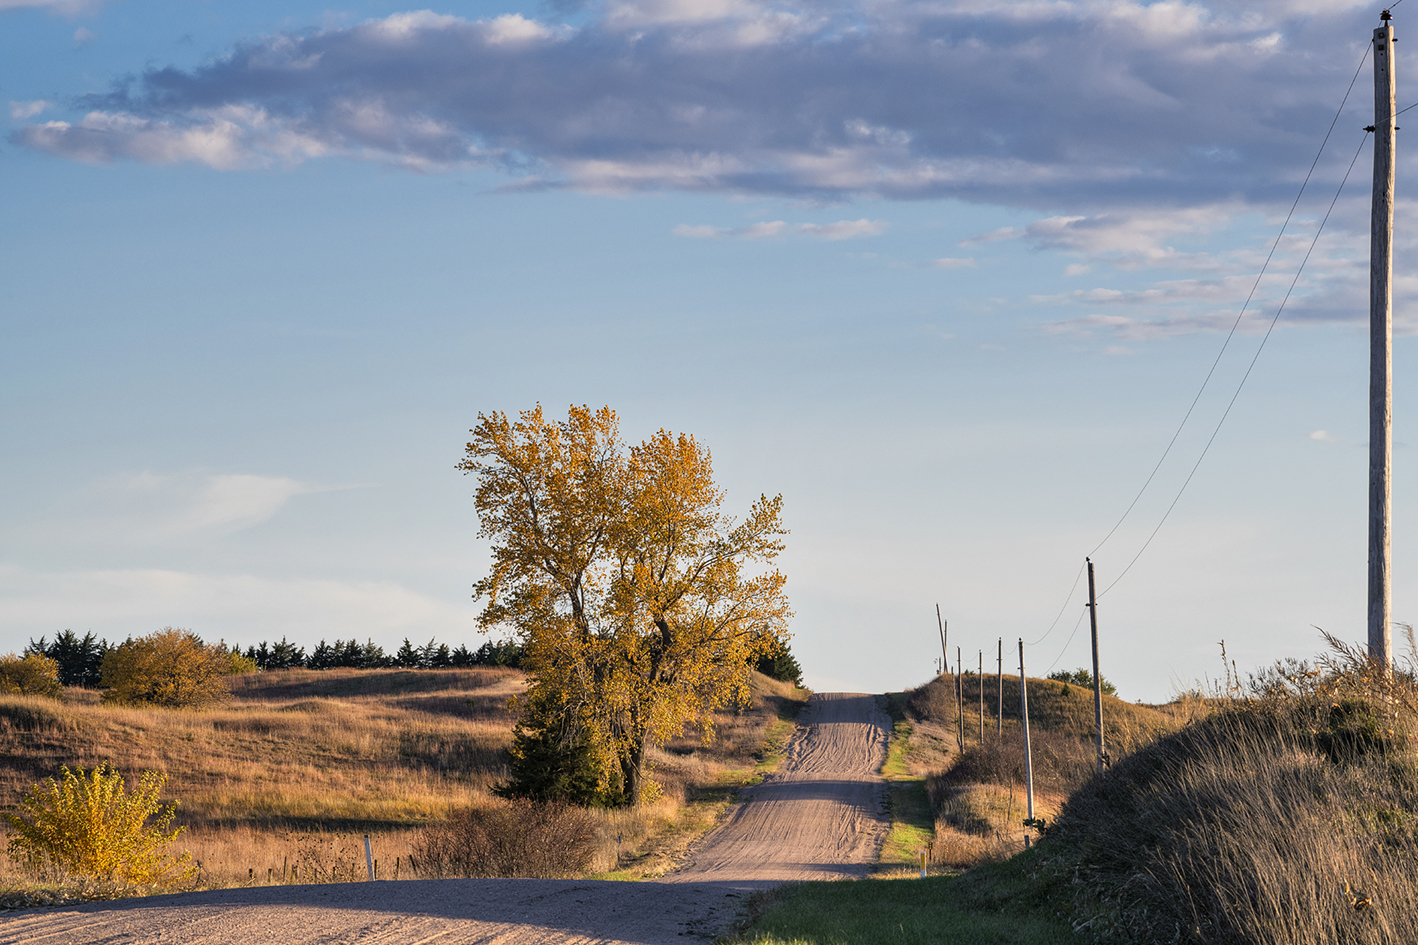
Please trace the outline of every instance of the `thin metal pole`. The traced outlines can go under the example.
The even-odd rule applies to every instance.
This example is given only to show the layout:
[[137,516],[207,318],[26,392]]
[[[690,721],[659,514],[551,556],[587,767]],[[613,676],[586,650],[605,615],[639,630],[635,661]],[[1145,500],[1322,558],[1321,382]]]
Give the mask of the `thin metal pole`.
[[[1026,757],[1026,792],[1027,814],[1028,820],[1032,822],[1034,818],[1032,763],[1027,695],[1027,685],[1025,673],[1024,652],[1024,645],[1021,637],[1019,643],[1020,673],[1020,689],[1021,715],[1023,727]],[[1026,847],[1030,845],[1030,837],[1026,831],[1025,838]]]
[[1392,661],[1391,609],[1392,316],[1392,243],[1395,179],[1395,66],[1393,54],[1394,30],[1388,10],[1380,14],[1384,24],[1373,32],[1374,52],[1375,112],[1373,129],[1375,141],[1371,212],[1370,295],[1370,418],[1368,611],[1368,656],[1386,672]]
[[1095,593],[1094,566],[1090,559],[1086,559],[1088,578],[1090,619],[1092,643],[1093,678],[1098,774],[1103,774],[1106,758],[1102,713],[1101,690],[1101,677],[1099,665],[1099,649],[1097,627],[1097,605]]

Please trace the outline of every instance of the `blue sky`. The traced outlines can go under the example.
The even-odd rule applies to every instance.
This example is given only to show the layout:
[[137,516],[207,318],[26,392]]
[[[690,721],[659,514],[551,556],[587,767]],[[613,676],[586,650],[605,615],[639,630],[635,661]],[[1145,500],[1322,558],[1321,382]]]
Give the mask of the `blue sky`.
[[[792,536],[783,562],[796,612],[794,645],[815,687],[880,690],[923,682],[934,668],[936,601],[968,654],[1050,634],[1027,651],[1031,674],[1088,662],[1074,575],[1147,478],[1218,352],[1362,57],[1379,5],[1286,3],[651,0],[442,6],[0,1],[0,163],[0,425],[7,448],[0,486],[0,651],[69,627],[114,639],[172,624],[238,643],[347,637],[478,644],[470,586],[486,566],[467,481],[453,469],[479,411],[612,404],[634,442],[663,426],[707,443],[733,508],[781,491]],[[1364,637],[1368,149],[1217,441],[1155,542],[1099,606],[1105,670],[1127,698],[1156,699],[1219,670],[1219,639],[1243,667],[1318,650],[1317,625],[1352,640]],[[1367,65],[1251,309],[1153,486],[1094,558],[1106,585],[1129,563],[1172,501],[1240,379],[1371,119]],[[1413,317],[1411,159],[1400,161],[1396,368],[1395,619],[1418,619],[1407,425]],[[1399,105],[1418,100],[1400,55]]]

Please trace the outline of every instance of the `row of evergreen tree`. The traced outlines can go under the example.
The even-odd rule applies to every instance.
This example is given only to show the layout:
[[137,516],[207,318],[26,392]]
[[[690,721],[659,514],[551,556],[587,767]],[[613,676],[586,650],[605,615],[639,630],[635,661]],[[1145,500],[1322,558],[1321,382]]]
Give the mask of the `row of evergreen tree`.
[[[522,648],[513,641],[487,641],[474,651],[462,645],[454,649],[433,640],[418,648],[406,638],[396,654],[387,654],[382,647],[367,640],[363,645],[354,639],[329,643],[322,639],[308,655],[304,648],[290,643],[283,637],[279,644],[264,642],[247,648],[243,655],[262,670],[294,668],[322,669],[339,668],[448,668],[482,666],[520,667]],[[100,686],[102,659],[115,645],[88,632],[82,638],[67,628],[50,641],[45,636],[30,640],[24,653],[40,653],[58,663],[60,681],[63,685],[96,688]],[[239,647],[226,647],[231,652],[241,652]]]
[[343,668],[396,668],[433,669],[484,666],[520,667],[522,648],[513,641],[487,641],[474,651],[463,645],[453,649],[432,639],[423,647],[414,646],[407,637],[392,656],[371,641],[361,644],[356,640],[326,642],[323,638],[308,655],[304,648],[290,643],[283,637],[279,643],[271,644],[265,641],[249,648],[243,654],[262,670],[297,668],[320,669]]
[[[355,640],[327,642],[323,639],[309,652],[284,638],[274,645],[265,641],[247,648],[243,655],[262,670],[301,668],[321,670],[335,668],[404,668],[433,669],[484,666],[521,667],[522,648],[512,640],[487,641],[473,651],[463,644],[454,649],[433,639],[421,647],[415,647],[407,637],[400,648],[392,655],[370,640],[362,644]],[[41,636],[38,641],[31,639],[25,651],[43,654],[58,663],[61,683],[68,686],[99,687],[103,657],[113,645],[89,632],[81,638],[70,630],[63,630],[52,642]],[[786,645],[782,645],[773,652],[760,657],[755,668],[773,678],[801,685],[801,667]],[[238,647],[230,647],[231,652],[240,652]]]

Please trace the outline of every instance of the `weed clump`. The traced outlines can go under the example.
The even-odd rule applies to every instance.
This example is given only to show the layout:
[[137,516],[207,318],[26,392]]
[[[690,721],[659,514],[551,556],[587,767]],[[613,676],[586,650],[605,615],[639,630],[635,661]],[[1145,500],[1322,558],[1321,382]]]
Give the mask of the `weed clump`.
[[562,803],[540,803],[523,799],[499,805],[464,810],[442,823],[431,826],[412,845],[421,875],[436,878],[473,877],[509,877],[552,878],[574,876],[587,871],[597,850],[595,819],[586,809]]

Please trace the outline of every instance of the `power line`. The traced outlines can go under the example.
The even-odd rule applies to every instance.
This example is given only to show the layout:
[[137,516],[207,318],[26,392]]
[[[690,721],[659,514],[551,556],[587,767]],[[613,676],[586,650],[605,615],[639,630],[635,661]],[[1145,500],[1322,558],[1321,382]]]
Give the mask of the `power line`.
[[1156,527],[1134,557],[1122,571],[1097,597],[1101,598],[1124,577],[1146,550],[1176,506],[1210,448],[1239,396],[1285,307],[1337,202],[1370,133],[1366,130],[1348,168],[1284,297],[1270,323],[1253,357],[1228,404],[1196,462]]
[[1043,635],[1037,640],[1025,645],[1032,647],[1039,644],[1051,634],[1066,610],[1073,597],[1086,566],[1082,565],[1076,575],[1072,586],[1064,603],[1053,621]]
[[[1131,513],[1134,508],[1153,480],[1168,456],[1210,382],[1219,363],[1235,334],[1242,319],[1254,297],[1260,282],[1272,261],[1279,244],[1291,221],[1301,199],[1324,152],[1349,98],[1366,61],[1369,47],[1366,46],[1358,64],[1329,128],[1328,128],[1315,157],[1284,221],[1256,278],[1248,294],[1219,351],[1201,385],[1159,459],[1147,478],[1122,515],[1103,538],[1086,557],[1092,557],[1106,544]],[[1039,639],[1027,645],[1032,646],[1038,645],[1053,632],[1073,598],[1084,570],[1081,566],[1068,593],[1058,613],[1049,627]],[[1127,572],[1141,555],[1160,529],[1162,523],[1160,522],[1142,548],[1124,570],[1123,575]],[[1108,590],[1121,579],[1122,573],[1108,586]],[[1167,515],[1170,515],[1171,506],[1161,521],[1165,522]],[[1177,497],[1173,499],[1172,508],[1180,497],[1180,491]],[[1418,107],[1418,102],[1413,105],[1408,108]],[[1192,471],[1193,475],[1197,466],[1194,466]],[[1215,430],[1212,436],[1213,440],[1215,436]],[[1186,482],[1190,481],[1190,474]],[[1208,440],[1208,449],[1211,442]],[[1076,634],[1077,623],[1074,630]],[[1185,482],[1182,488],[1185,489]],[[1397,3],[1392,6],[1396,7]]]
[[1046,675],[1051,672],[1063,657],[1081,625],[1083,615],[1087,613],[1086,607],[1081,612],[1073,630],[1060,653],[1046,671]]
[[1303,182],[1259,272],[1219,351],[1195,396],[1155,466],[1123,514],[1103,538],[1085,557],[1094,557],[1128,517],[1162,466],[1206,389],[1237,330],[1268,268],[1334,130],[1366,60],[1368,51],[1366,47],[1359,64]]

